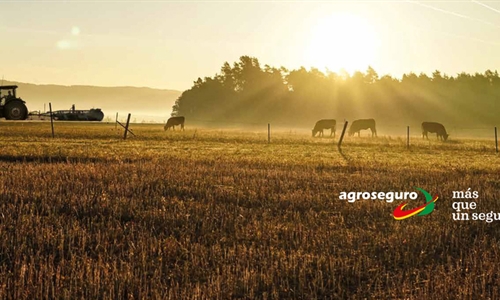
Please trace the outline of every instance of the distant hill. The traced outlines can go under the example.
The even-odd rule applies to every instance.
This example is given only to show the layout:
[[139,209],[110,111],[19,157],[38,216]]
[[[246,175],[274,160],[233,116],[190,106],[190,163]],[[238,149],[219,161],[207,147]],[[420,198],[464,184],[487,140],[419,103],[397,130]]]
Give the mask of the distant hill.
[[44,105],[47,111],[49,108],[48,103],[51,102],[53,110],[60,110],[69,109],[74,104],[77,109],[101,108],[105,115],[105,121],[108,117],[114,120],[117,112],[122,120],[128,112],[132,114],[132,119],[138,122],[143,121],[163,121],[170,117],[173,105],[182,92],[177,90],[157,89],[142,87],[105,87],[72,85],[74,86],[52,85],[41,85],[26,83],[8,81],[4,81],[2,85],[18,85],[17,95],[26,101],[29,111],[44,111]]

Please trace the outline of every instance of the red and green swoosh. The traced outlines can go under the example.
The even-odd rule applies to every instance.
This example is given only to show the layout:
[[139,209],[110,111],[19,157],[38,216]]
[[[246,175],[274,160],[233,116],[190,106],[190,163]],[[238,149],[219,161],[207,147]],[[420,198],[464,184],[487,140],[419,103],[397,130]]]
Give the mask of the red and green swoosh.
[[434,202],[438,200],[438,194],[433,197],[426,191],[420,188],[416,187],[414,188],[418,190],[423,193],[426,199],[426,203],[416,208],[409,210],[402,210],[408,203],[408,202],[403,203],[394,210],[393,215],[396,220],[402,220],[411,217],[415,215],[422,216],[429,214],[433,211],[435,206]]

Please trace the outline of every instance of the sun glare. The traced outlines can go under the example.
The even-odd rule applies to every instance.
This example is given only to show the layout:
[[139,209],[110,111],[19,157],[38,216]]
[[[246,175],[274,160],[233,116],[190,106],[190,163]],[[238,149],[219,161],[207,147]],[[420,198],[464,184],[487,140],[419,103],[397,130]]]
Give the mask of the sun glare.
[[367,21],[360,17],[355,15],[344,13],[339,13],[323,19],[318,20],[316,24],[312,29],[310,38],[306,52],[306,59],[309,65],[318,68],[327,68],[332,71],[338,72],[344,70],[352,74],[356,70],[365,71],[368,65],[372,64],[376,53],[376,41],[375,32]]

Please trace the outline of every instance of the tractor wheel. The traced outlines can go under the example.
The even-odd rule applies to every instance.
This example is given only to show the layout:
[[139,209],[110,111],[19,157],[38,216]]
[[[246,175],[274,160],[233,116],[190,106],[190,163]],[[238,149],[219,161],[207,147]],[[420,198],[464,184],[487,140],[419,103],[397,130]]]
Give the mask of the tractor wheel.
[[28,112],[27,108],[23,102],[19,101],[14,101],[7,103],[4,108],[4,114],[6,119],[9,120],[24,120],[28,117]]

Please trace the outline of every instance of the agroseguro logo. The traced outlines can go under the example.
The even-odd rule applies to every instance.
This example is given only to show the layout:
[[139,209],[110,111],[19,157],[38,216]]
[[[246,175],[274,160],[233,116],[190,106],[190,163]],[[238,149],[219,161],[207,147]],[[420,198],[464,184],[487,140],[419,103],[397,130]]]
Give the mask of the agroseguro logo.
[[[339,200],[346,200],[350,203],[353,203],[359,200],[384,200],[388,203],[391,203],[395,200],[415,200],[419,197],[417,192],[346,192],[341,192],[339,196]],[[418,207],[406,210],[404,209],[408,204],[410,202],[405,202],[396,207],[396,208],[393,212],[393,217],[397,220],[402,220],[416,215],[419,216],[424,216],[429,214],[433,211],[435,206],[434,204],[439,198],[436,194],[433,198],[426,190],[416,187],[414,188],[424,195],[426,202]]]

